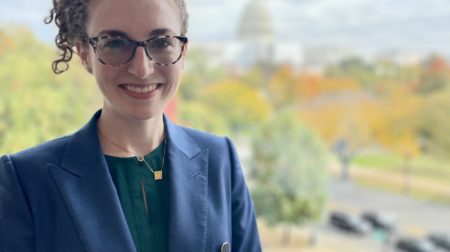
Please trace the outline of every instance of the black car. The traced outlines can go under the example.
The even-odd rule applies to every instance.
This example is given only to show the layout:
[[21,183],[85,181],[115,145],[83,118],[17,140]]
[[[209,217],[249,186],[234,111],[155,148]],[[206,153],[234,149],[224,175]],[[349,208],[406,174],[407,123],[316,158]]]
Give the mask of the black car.
[[366,221],[375,229],[379,229],[390,232],[394,232],[395,230],[396,219],[394,215],[392,214],[375,212],[371,211],[366,211],[361,214],[361,218]]
[[437,247],[441,248],[441,249],[446,251],[450,251],[450,235],[448,235],[443,233],[439,233],[435,232],[437,233],[431,233],[427,238]]
[[370,226],[364,221],[357,217],[349,215],[350,214],[335,211],[330,213],[329,220],[331,224],[332,225],[342,230],[352,233],[363,235],[369,233],[370,229]]
[[435,247],[431,242],[426,239],[422,239],[410,237],[405,237],[407,238],[401,238],[396,242],[395,246],[397,250],[397,251],[408,252],[435,252],[437,251]]

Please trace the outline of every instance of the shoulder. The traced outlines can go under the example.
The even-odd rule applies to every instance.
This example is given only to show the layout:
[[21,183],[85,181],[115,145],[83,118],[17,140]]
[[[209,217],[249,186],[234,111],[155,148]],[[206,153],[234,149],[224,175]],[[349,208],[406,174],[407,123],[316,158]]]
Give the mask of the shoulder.
[[234,149],[234,147],[232,141],[226,136],[221,136],[217,135],[207,132],[187,127],[181,126],[177,126],[193,139],[198,145],[204,149],[217,150],[223,150],[223,151],[227,150]]
[[46,165],[50,163],[59,163],[64,154],[66,147],[72,136],[73,135],[69,135],[54,139],[46,142],[13,154],[8,155],[10,162],[16,167],[22,167],[37,166]]
[[[202,151],[208,151],[208,156],[209,164],[216,169],[227,168],[224,170],[233,169],[240,166],[240,161],[235,147],[231,140],[226,136],[220,136],[207,132],[182,126],[177,126],[179,134],[176,135],[181,137],[178,139],[174,139],[175,143],[178,140],[178,146],[186,153],[199,153]],[[184,132],[181,135],[180,132]]]

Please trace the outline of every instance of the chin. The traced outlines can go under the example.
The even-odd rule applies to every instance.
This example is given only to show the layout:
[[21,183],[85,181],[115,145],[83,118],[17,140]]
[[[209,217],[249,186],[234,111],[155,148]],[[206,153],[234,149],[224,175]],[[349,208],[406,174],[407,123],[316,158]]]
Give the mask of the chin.
[[132,116],[135,120],[139,120],[143,121],[158,118],[158,117],[162,119],[163,111],[155,111],[147,110],[145,111],[135,111],[131,113],[131,118]]

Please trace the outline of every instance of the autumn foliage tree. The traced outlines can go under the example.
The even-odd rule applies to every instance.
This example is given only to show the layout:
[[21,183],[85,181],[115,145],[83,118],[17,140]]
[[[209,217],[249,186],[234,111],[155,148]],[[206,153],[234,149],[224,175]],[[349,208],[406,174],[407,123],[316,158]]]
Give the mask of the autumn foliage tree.
[[427,59],[423,64],[423,69],[419,84],[418,83],[416,91],[420,94],[426,95],[443,90],[450,87],[450,68],[446,61],[441,56],[434,55]]
[[255,126],[266,119],[270,115],[271,107],[260,91],[249,86],[239,80],[231,79],[225,79],[210,85],[200,92],[200,100],[219,116],[225,118],[232,132],[236,134],[243,134],[251,132]]

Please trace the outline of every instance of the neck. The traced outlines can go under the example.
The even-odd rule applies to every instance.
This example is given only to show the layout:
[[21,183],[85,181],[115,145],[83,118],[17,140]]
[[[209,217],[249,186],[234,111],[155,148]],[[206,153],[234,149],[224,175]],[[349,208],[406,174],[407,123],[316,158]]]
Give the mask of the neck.
[[162,114],[145,120],[139,120],[123,116],[115,112],[103,110],[98,122],[99,137],[102,149],[105,154],[115,156],[143,156],[157,148],[164,138],[164,126]]

